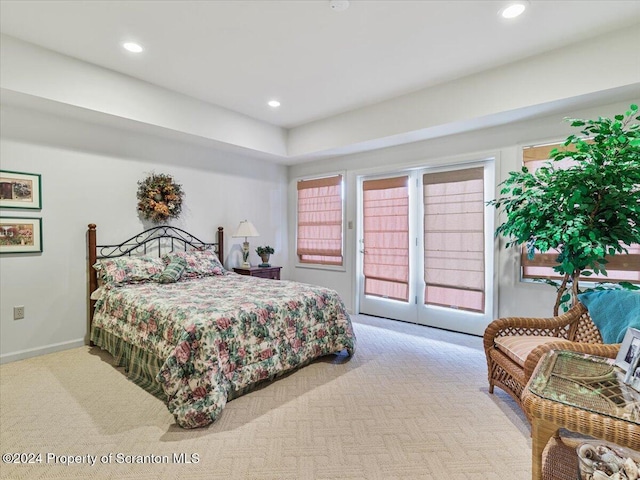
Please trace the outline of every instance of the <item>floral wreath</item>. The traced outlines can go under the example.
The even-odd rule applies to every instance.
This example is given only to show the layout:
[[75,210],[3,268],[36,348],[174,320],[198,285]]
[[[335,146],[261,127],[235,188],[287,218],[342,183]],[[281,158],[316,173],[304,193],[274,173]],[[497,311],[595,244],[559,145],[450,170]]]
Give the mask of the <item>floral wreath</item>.
[[151,174],[144,180],[138,182],[138,187],[137,196],[138,204],[137,209],[145,219],[150,220],[154,223],[159,223],[167,220],[171,218],[176,218],[181,214],[183,192],[180,184],[175,183],[172,176],[164,174]]

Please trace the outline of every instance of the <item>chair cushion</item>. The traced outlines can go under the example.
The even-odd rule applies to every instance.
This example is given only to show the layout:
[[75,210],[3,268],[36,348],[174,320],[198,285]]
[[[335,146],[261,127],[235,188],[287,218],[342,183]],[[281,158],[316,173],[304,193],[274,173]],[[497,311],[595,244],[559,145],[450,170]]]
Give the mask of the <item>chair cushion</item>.
[[608,344],[621,343],[629,327],[640,328],[640,293],[626,290],[600,290],[586,292],[579,295],[579,299],[587,308],[591,318],[600,331],[604,342]]
[[548,336],[528,336],[501,336],[494,339],[497,348],[519,365],[524,368],[525,362],[528,356],[535,347],[548,343],[560,340],[558,337]]

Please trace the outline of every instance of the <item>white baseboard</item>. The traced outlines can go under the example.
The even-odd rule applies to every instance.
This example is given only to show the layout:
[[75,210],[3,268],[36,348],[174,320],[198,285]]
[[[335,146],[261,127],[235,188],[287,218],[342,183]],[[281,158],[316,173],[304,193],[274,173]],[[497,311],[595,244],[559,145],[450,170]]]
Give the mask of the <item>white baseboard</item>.
[[8,363],[29,358],[47,354],[79,347],[86,345],[84,338],[60,343],[20,351],[6,354],[0,354],[0,364]]

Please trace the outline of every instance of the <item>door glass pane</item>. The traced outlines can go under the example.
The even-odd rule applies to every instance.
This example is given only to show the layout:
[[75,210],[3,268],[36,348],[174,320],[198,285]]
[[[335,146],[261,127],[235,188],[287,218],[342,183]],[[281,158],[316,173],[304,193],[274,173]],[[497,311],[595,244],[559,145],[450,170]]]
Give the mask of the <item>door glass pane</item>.
[[483,312],[485,296],[484,233],[484,192],[483,167],[445,172],[428,174],[423,175],[424,213],[424,260],[425,304],[442,306],[451,308]]
[[408,302],[409,292],[409,213],[408,176],[394,178],[363,181],[364,260],[364,294]]

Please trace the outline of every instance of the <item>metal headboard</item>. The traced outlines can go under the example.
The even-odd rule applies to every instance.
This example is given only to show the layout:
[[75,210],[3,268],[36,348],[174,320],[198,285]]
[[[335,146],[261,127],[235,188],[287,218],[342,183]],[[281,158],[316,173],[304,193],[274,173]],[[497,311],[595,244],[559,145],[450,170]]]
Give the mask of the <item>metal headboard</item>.
[[[97,260],[103,258],[113,258],[134,255],[149,255],[156,254],[160,256],[166,253],[175,251],[200,250],[210,249],[216,252],[222,263],[224,262],[224,236],[223,227],[217,227],[217,241],[213,243],[206,243],[189,233],[177,227],[161,226],[151,228],[119,244],[113,245],[97,245],[96,238],[96,224],[88,224],[88,264],[89,286],[89,299],[91,295],[98,287],[97,273],[93,267]],[[93,315],[94,301],[89,300],[89,311],[90,325]]]
[[168,226],[157,226],[149,229],[117,245],[96,245],[96,258],[111,258],[130,255],[147,255],[156,254],[160,256],[165,253],[181,250],[185,251],[190,250],[206,250],[210,249],[218,253],[219,242],[211,243],[206,243],[189,233],[179,228]]

